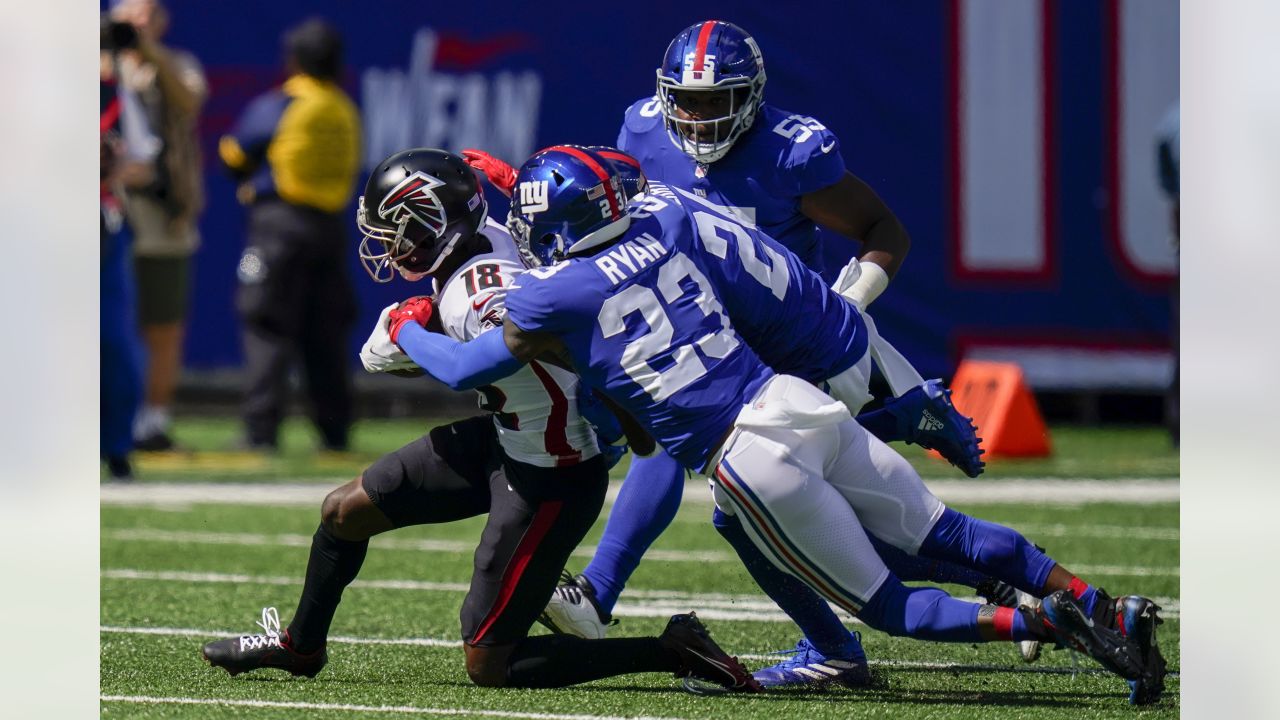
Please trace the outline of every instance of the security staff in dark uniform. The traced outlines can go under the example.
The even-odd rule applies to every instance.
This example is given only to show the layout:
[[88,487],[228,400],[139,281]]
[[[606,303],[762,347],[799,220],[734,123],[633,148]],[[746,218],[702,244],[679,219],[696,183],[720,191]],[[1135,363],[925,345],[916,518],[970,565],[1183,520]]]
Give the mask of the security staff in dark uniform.
[[336,83],[340,74],[342,47],[338,32],[322,20],[311,19],[288,31],[283,38],[288,78],[283,85],[252,100],[231,133],[221,139],[218,154],[241,183],[237,193],[241,202],[250,205],[247,247],[239,263],[237,307],[243,321],[247,382],[244,416],[249,447],[276,450],[279,427],[287,407],[288,373],[295,360],[301,361],[315,422],[326,449],[345,450],[353,417],[351,381],[347,358],[349,333],[357,313],[354,292],[347,270],[347,211],[358,172],[360,127],[357,108]]

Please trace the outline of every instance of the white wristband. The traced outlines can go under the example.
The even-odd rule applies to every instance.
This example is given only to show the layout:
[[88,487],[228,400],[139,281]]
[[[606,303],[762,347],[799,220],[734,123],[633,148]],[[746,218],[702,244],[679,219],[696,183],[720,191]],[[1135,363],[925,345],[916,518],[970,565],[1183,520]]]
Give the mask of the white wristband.
[[860,274],[855,282],[841,293],[846,298],[852,302],[861,310],[865,311],[870,304],[888,287],[889,277],[886,271],[877,263],[865,262],[859,262]]

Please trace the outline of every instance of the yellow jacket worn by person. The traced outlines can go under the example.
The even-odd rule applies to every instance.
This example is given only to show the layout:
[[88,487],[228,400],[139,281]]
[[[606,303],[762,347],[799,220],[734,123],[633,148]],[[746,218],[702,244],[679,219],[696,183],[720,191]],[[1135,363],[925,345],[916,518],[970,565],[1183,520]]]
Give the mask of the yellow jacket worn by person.
[[360,119],[355,105],[336,84],[301,74],[291,77],[279,88],[255,98],[241,116],[232,132],[221,139],[218,151],[222,160],[241,182],[240,199],[245,203],[272,197],[329,212],[340,212],[350,202],[358,171],[360,151]]

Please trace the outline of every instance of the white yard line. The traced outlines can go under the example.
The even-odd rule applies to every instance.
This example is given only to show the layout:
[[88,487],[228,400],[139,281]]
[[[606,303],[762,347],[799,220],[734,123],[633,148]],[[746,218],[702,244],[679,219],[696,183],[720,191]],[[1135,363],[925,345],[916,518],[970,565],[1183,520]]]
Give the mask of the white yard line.
[[[100,537],[104,540],[131,542],[151,542],[274,547],[310,547],[312,537],[299,534],[214,533],[130,528],[126,529],[103,530]],[[443,553],[472,554],[476,548],[473,542],[461,541],[377,537],[370,542],[378,550],[401,550]],[[652,550],[645,554],[647,559],[672,562],[710,563],[719,562],[735,563],[739,561],[735,554],[725,551],[699,551]],[[1136,567],[1072,565],[1072,570],[1083,575],[1162,576],[1178,576],[1180,571],[1178,567]],[[595,546],[583,545],[574,550],[573,555],[577,557],[592,558],[596,550]],[[1112,537],[1127,537],[1120,527]],[[1032,538],[1040,536],[1028,532]]]
[[[990,672],[1019,672],[1058,673],[1069,674],[1077,671],[1073,668],[1028,666],[1022,664],[1012,665],[968,664],[885,659],[870,659],[870,666],[910,670]],[[238,635],[235,631],[182,628],[154,627],[101,626],[99,632],[110,634],[147,635],[199,638],[218,638]],[[446,648],[458,648],[462,646],[461,641],[441,638],[370,638],[346,636],[330,636],[327,641],[338,644],[410,646]],[[769,653],[747,653],[737,655],[738,659],[767,663],[777,662],[781,656]],[[1106,673],[1100,668],[1088,668],[1081,671],[1087,673],[1095,672]]]
[[[1179,483],[1177,479],[1156,479],[1074,480],[1026,478],[1002,480],[930,480],[927,485],[939,498],[948,503],[1005,504],[1042,503],[1060,505],[1074,505],[1089,502],[1110,502],[1132,504],[1179,502]],[[100,496],[102,505],[179,507],[203,503],[268,506],[318,506],[324,496],[339,483],[139,483],[102,485]],[[705,480],[694,480],[686,483],[684,502],[711,503],[711,498]],[[611,483],[608,500],[610,504],[616,496],[619,483]]]
[[437,708],[410,706],[368,705],[290,701],[276,701],[218,698],[169,697],[109,695],[100,695],[100,701],[110,702],[162,705],[199,705],[327,711],[337,711],[394,714],[514,718],[530,720],[677,720],[650,716],[616,716],[527,712],[483,709],[479,708]]
[[[662,618],[696,609],[700,617],[711,620],[773,622],[792,622],[772,601],[762,595],[734,595],[719,593],[692,593],[675,590],[638,590],[627,590],[613,612],[616,617]],[[247,584],[291,586],[302,585],[302,577],[171,571],[147,571],[131,569],[108,569],[101,572],[103,579],[188,583]],[[469,589],[468,584],[433,582],[403,579],[389,580],[358,580],[351,586],[376,589],[464,593]],[[1170,619],[1178,617],[1181,608],[1177,598],[1153,598],[1162,608],[1162,615]],[[846,621],[858,621],[842,611],[836,611]]]

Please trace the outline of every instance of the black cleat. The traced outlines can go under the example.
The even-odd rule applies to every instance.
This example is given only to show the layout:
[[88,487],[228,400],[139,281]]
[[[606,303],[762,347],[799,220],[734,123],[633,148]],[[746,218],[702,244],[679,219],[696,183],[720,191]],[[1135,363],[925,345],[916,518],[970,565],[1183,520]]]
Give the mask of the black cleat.
[[128,456],[111,456],[106,458],[106,462],[109,476],[112,482],[132,482],[135,478],[132,464]]
[[1158,615],[1159,607],[1152,600],[1139,596],[1125,596],[1115,600],[1115,627],[1121,635],[1136,643],[1144,663],[1144,672],[1141,678],[1127,680],[1130,687],[1130,704],[1145,705],[1157,702],[1163,693],[1166,664],[1156,642],[1156,627],[1164,622]]
[[1143,658],[1137,642],[1130,640],[1116,630],[1094,622],[1068,590],[1059,590],[1044,598],[1041,613],[1046,626],[1065,646],[1076,649],[1091,656],[1109,670],[1127,680],[1142,680],[1148,678],[1147,665]]
[[272,607],[263,609],[262,621],[258,623],[264,630],[264,634],[248,635],[211,642],[204,645],[202,651],[203,658],[213,666],[223,668],[232,676],[261,668],[274,668],[284,670],[295,676],[315,677],[327,663],[327,651],[323,647],[309,654],[298,653],[288,646],[287,637],[282,641],[279,631],[279,621],[276,609]]
[[994,578],[988,577],[975,587],[976,592],[989,604],[1010,608],[1015,608],[1019,606],[1018,599],[1018,590],[1009,584]]
[[715,683],[732,692],[763,692],[763,688],[748,670],[734,657],[728,655],[712,640],[703,624],[692,613],[673,615],[659,639],[663,647],[676,653],[681,660],[681,668],[675,672],[675,677],[684,678],[693,677]]

